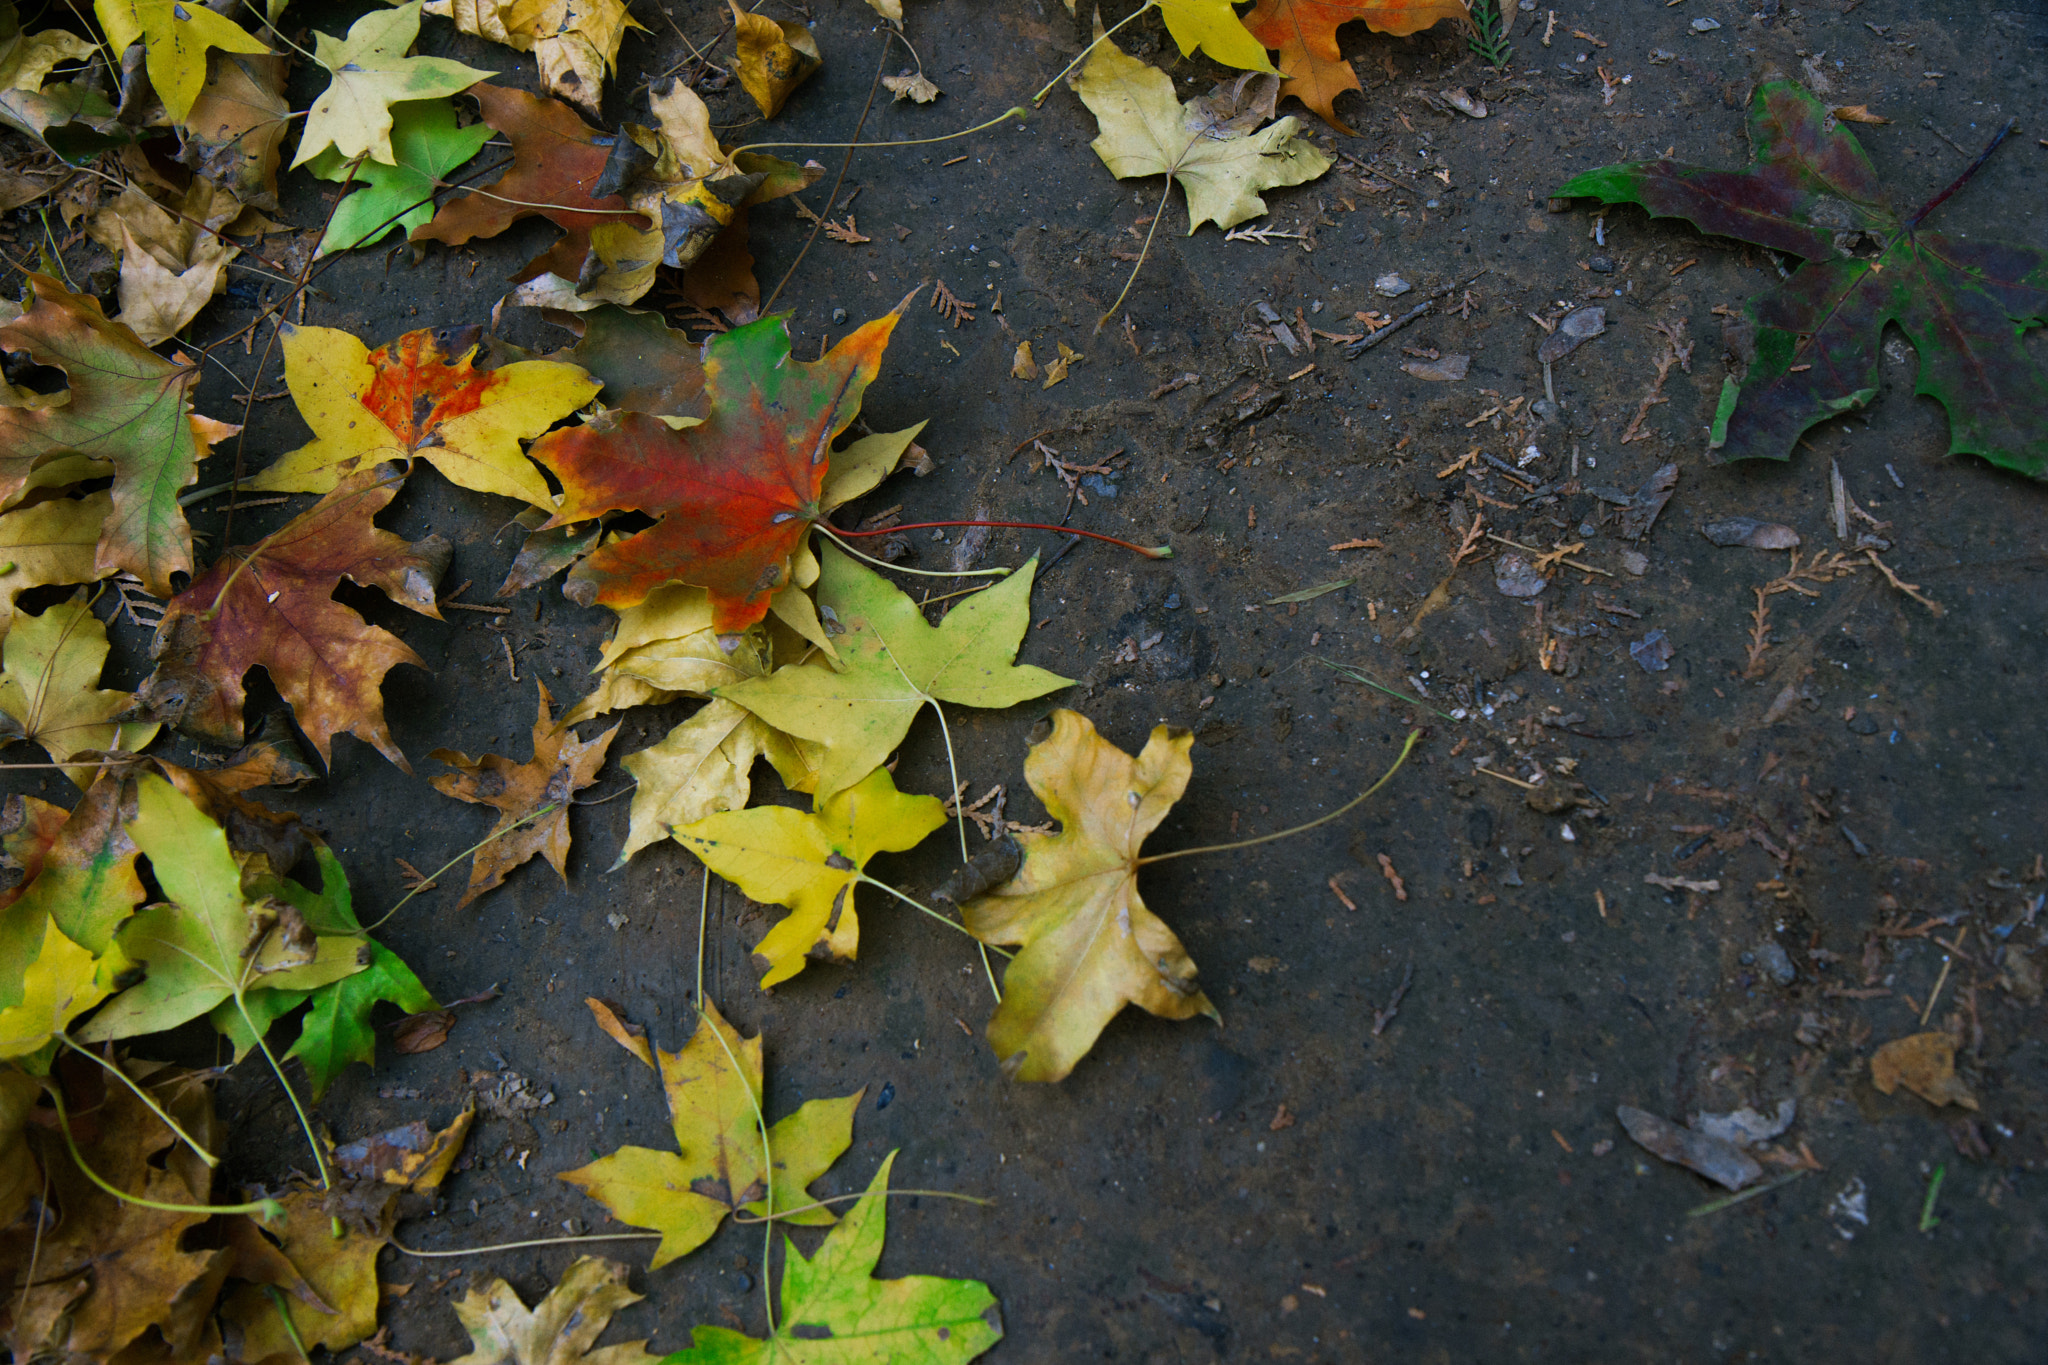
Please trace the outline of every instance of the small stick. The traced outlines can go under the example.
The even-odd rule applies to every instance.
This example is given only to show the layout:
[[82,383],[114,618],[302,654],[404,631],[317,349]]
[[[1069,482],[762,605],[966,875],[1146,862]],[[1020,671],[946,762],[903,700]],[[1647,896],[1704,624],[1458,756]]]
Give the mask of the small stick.
[[1372,1035],[1378,1038],[1398,1014],[1400,1004],[1410,989],[1413,976],[1413,964],[1411,959],[1405,966],[1403,977],[1395,989],[1385,1009],[1375,1011]]
[[516,665],[508,637],[499,636],[504,651],[512,681],[519,682],[519,676],[516,671]]
[[1346,893],[1341,884],[1342,872],[1332,876],[1328,881],[1328,886],[1348,911],[1354,912],[1358,911],[1358,906]]
[[471,604],[444,600],[437,605],[445,608],[498,615],[509,614],[511,608],[496,606]]

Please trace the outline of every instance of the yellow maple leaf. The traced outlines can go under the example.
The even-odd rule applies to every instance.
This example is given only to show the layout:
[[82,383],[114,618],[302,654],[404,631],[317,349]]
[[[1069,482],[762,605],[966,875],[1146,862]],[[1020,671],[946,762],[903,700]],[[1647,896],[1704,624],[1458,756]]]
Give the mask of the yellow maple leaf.
[[1249,70],[1271,73],[1275,71],[1265,49],[1240,20],[1228,0],[1157,0],[1166,26],[1184,56],[1191,56],[1198,48],[1220,63]]
[[[139,750],[152,740],[160,727],[152,723],[116,723],[112,718],[133,706],[132,693],[100,689],[97,684],[109,649],[105,627],[80,599],[54,605],[38,616],[19,616],[0,647],[5,672],[0,672],[0,707],[18,736],[40,744],[57,763],[64,764],[81,750]],[[63,769],[82,788],[89,785],[95,769],[88,767]]]
[[624,0],[427,0],[423,13],[452,19],[459,30],[535,55],[543,81],[553,93],[598,114],[605,75],[615,73],[619,47],[627,29],[647,30],[629,15]]
[[449,96],[497,73],[467,67],[450,59],[405,55],[418,35],[422,0],[373,12],[355,21],[344,39],[316,31],[316,61],[331,73],[331,82],[309,110],[293,166],[303,165],[331,145],[343,159],[364,156],[389,165],[398,162],[390,141],[393,103]]
[[259,55],[270,49],[229,19],[199,3],[182,3],[178,0],[95,0],[94,7],[116,56],[137,41],[143,42],[149,80],[174,122],[184,121],[206,80],[208,48]]

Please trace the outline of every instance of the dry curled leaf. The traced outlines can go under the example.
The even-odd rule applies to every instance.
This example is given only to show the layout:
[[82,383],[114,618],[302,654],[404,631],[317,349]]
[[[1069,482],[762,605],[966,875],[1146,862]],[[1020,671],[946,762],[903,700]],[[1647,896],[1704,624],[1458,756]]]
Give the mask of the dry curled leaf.
[[1946,1031],[1928,1031],[1896,1039],[1879,1047],[1870,1059],[1871,1081],[1880,1092],[1889,1095],[1903,1086],[1936,1107],[1954,1104],[1973,1111],[1980,1107],[1964,1082],[1954,1073],[1956,1043]]

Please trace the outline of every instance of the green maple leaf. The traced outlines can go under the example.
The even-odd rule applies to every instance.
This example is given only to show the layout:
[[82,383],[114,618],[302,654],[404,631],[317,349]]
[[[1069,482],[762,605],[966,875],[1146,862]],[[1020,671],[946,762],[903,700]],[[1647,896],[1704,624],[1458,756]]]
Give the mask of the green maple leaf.
[[[657,1053],[678,1148],[676,1152],[629,1146],[558,1178],[581,1188],[625,1223],[658,1230],[664,1235],[649,1268],[658,1268],[706,1242],[727,1215],[742,1210],[758,1216],[767,1213],[769,1172],[764,1166],[760,1122],[763,1070],[761,1038],[744,1039],[709,1005],[694,1035],[679,1053]],[[834,1215],[821,1207],[789,1212],[814,1201],[805,1188],[823,1175],[850,1144],[852,1119],[864,1090],[842,1098],[810,1101],[768,1128],[774,1208],[784,1221],[804,1225],[830,1224]]]
[[315,176],[335,183],[350,182],[359,188],[342,200],[331,219],[318,251],[320,256],[381,241],[394,229],[408,233],[429,221],[435,212],[434,189],[456,168],[471,160],[493,132],[482,123],[458,128],[452,101],[440,99],[393,104],[390,143],[396,164],[366,160],[354,166],[332,145],[319,153],[307,166]]
[[1714,459],[1789,458],[1801,432],[1820,422],[1864,406],[1878,394],[1880,344],[1885,325],[1896,322],[1920,352],[1916,393],[1937,398],[1950,415],[1950,454],[1971,453],[2034,478],[2048,477],[2048,371],[2029,354],[2023,334],[2048,321],[2048,251],[2015,243],[1957,238],[1920,226],[1947,192],[1908,217],[1896,213],[1856,137],[1821,102],[1794,82],[1779,80],[1758,85],[1748,107],[1752,161],[1740,171],[1723,171],[1666,161],[1627,163],[1584,172],[1554,192],[1640,205],[1654,216],[1680,217],[1707,231],[1768,247],[1803,261],[1786,280],[1745,307],[1755,330],[1755,355],[1743,377],[1726,379],[1708,445]]
[[839,669],[818,661],[720,687],[715,694],[741,704],[779,730],[827,745],[818,785],[820,796],[843,790],[877,768],[902,741],[918,711],[943,701],[988,708],[1006,707],[1068,685],[1073,681],[1034,666],[1016,666],[1011,662],[1029,624],[1029,599],[1036,559],[995,585],[958,603],[936,628],[927,623],[918,604],[883,578],[829,545],[822,555],[816,600],[836,618],[843,632],[833,637],[841,662]]
[[147,74],[173,122],[183,122],[206,81],[208,49],[253,54],[268,53],[268,47],[230,20],[202,4],[183,0],[95,0],[94,8],[106,32],[117,63],[119,54],[138,40],[144,44]]
[[404,55],[419,34],[421,0],[370,13],[353,23],[345,40],[316,31],[316,61],[333,75],[330,84],[309,110],[293,167],[305,164],[330,146],[345,160],[361,156],[387,164],[398,164],[391,140],[394,104],[452,95],[496,73],[473,69],[449,59]]
[[760,985],[768,988],[801,972],[813,950],[842,962],[858,955],[858,921],[853,900],[856,884],[868,881],[861,869],[875,853],[908,851],[945,823],[945,807],[936,797],[898,793],[887,770],[877,767],[860,783],[818,801],[812,814],[777,805],[719,812],[671,831],[671,836],[697,855],[710,869],[735,882],[752,900],[785,905],[793,912],[771,928],[752,951],[768,965]]
[[1003,1335],[999,1305],[985,1283],[918,1275],[884,1281],[872,1277],[885,1243],[888,1180],[895,1152],[884,1160],[865,1194],[811,1257],[804,1257],[787,1237],[779,1311],[773,1335],[764,1341],[721,1327],[697,1326],[690,1347],[666,1357],[662,1365],[750,1365],[769,1360],[799,1365],[881,1365],[885,1362],[916,1362],[920,1365],[959,1365],[988,1351]]

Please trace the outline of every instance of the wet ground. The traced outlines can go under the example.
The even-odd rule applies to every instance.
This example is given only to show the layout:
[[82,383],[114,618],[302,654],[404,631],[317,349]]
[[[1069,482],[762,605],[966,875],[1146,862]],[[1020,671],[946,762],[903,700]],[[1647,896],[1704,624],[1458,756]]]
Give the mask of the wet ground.
[[[1366,93],[1339,107],[1358,135],[1315,134],[1340,162],[1322,181],[1269,195],[1271,243],[1186,231],[1178,192],[1120,323],[1092,336],[1158,203],[1157,181],[1116,183],[1088,149],[1095,122],[1065,90],[1029,121],[952,144],[858,154],[846,183],[866,245],[818,240],[781,297],[800,355],[934,279],[981,308],[957,328],[917,302],[865,404],[877,431],[925,420],[936,473],[885,485],[861,510],[1072,523],[1177,550],[1153,563],[1084,541],[1043,574],[1023,659],[1083,680],[1061,698],[1133,751],[1157,722],[1195,728],[1195,781],[1151,849],[1272,831],[1333,807],[1381,773],[1415,724],[1428,735],[1388,790],[1358,814],[1292,841],[1148,870],[1144,895],[1185,940],[1224,1026],[1122,1016],[1065,1084],[1011,1085],[978,1036],[991,1004],[974,955],[909,914],[870,908],[861,960],[759,993],[745,954],[772,914],[714,887],[706,985],[730,1018],[767,1038],[769,1111],[867,1086],[852,1150],[821,1190],[856,1190],[894,1147],[898,1182],[992,1197],[988,1208],[924,1199],[897,1204],[882,1272],[975,1276],[999,1294],[1009,1336],[990,1360],[1594,1360],[2031,1359],[2048,1329],[2048,1090],[2037,960],[2048,742],[2035,712],[2048,663],[2048,510],[2040,487],[1946,450],[1944,413],[1913,393],[1914,352],[1893,332],[1875,404],[1812,432],[1792,464],[1712,466],[1701,453],[1726,364],[1722,314],[1777,278],[1767,255],[1624,210],[1549,212],[1546,192],[1579,169],[1652,154],[1740,165],[1746,92],[1767,71],[1795,75],[1892,120],[1856,130],[1902,204],[1949,182],[2009,113],[2023,126],[1941,218],[1948,229],[2048,245],[2038,111],[2048,76],[2048,11],[1892,1],[1600,4],[1518,13],[1509,74],[1480,68],[1448,30],[1402,41],[1343,31]],[[354,1071],[319,1109],[338,1134],[451,1117],[474,1089],[521,1075],[547,1106],[480,1122],[437,1215],[402,1226],[401,1242],[440,1249],[603,1228],[603,1211],[554,1176],[624,1142],[667,1143],[659,1088],[590,1022],[583,998],[607,997],[672,1048],[689,1030],[700,871],[678,847],[655,847],[611,874],[628,802],[578,809],[568,887],[537,861],[464,911],[452,877],[382,931],[444,999],[499,987],[436,1051]],[[328,779],[281,800],[325,827],[370,908],[486,832],[489,814],[431,791],[432,747],[526,755],[534,681],[580,696],[608,620],[547,586],[445,624],[369,605],[431,664],[390,675],[387,712],[418,777],[344,737]],[[943,100],[877,107],[867,139],[932,136],[1022,103],[1080,47],[1058,0],[910,0],[908,29]],[[382,341],[413,327],[481,322],[553,230],[531,223],[473,249],[360,254],[327,273],[305,319]],[[1688,1217],[1720,1191],[1632,1145],[1614,1117],[1624,1103],[1674,1119],[1794,1099],[1797,1119],[1777,1145],[1822,1167],[1730,1208]],[[759,1233],[730,1227],[699,1252],[634,1282],[649,1295],[609,1335],[674,1350],[698,1321],[761,1330]],[[531,1303],[575,1253],[536,1248],[448,1262],[386,1258],[392,1348],[446,1358],[467,1348],[448,1303],[470,1269],[507,1276]],[[861,110],[882,38],[861,0],[814,0],[808,12],[828,62],[765,136],[843,141]],[[484,601],[518,546],[509,507],[426,475],[409,485],[386,524],[456,542],[448,583]],[[1870,1052],[1923,1025],[1953,1032],[1976,1112],[1873,1089]],[[1790,525],[1808,556],[1851,555],[1863,569],[1768,597],[1770,648],[1751,661],[1753,591],[1787,572],[1786,552],[1714,546],[1699,527],[1737,515]],[[281,1092],[248,1067],[222,1087],[241,1178],[271,1180],[303,1156]],[[950,716],[970,795],[1007,783],[1013,817],[1039,819],[1021,780],[1032,707]],[[1450,284],[1449,304],[1354,362],[1305,328],[1340,334]],[[1537,323],[1584,302],[1605,306],[1608,330],[1553,367],[1547,406]],[[810,230],[781,204],[754,214],[753,246],[770,289]],[[1639,543],[1596,489],[1632,491],[1674,462],[1676,493]],[[626,90],[684,58],[677,27],[649,11],[618,79]],[[680,706],[631,711],[592,799],[625,790],[618,762],[689,713]],[[1584,542],[1534,599],[1500,591],[1501,557]],[[918,726],[895,776],[905,790],[947,790],[937,727]],[[1017,342],[1086,355],[1052,390],[1010,377]],[[531,63],[429,26],[423,47],[531,82]],[[266,456],[305,439],[287,401],[259,405],[249,448]],[[945,875],[948,841],[872,869],[914,890]],[[1115,464],[1075,499],[1029,445],[1034,435],[1068,462]],[[1623,443],[1678,328],[1693,349]],[[502,335],[552,349],[568,336],[508,305]],[[1431,383],[1402,370],[1432,353],[1471,356],[1464,379]],[[1050,534],[997,532],[989,563],[1059,548]],[[674,0],[674,24],[700,43],[720,22],[705,0]],[[1856,545],[1880,536],[1883,559],[1939,611],[1886,583]],[[285,216],[310,227],[326,205],[294,175]],[[725,125],[753,113],[737,87],[707,97]],[[246,323],[248,302],[227,299],[194,334]],[[1838,539],[1831,468],[1862,512]],[[1443,104],[1457,86],[1486,100],[1484,121]],[[227,416],[232,388],[210,380],[199,407]],[[1930,1177],[1942,1167],[1936,1227],[1920,1230]],[[1346,586],[1289,606],[1268,599],[1344,578]],[[1414,285],[1402,300],[1373,291],[1387,271]],[[146,641],[127,629],[116,653],[138,667]],[[1217,73],[1181,62],[1185,97]],[[1446,576],[1476,514],[1474,552]],[[951,562],[919,531],[921,564]]]

